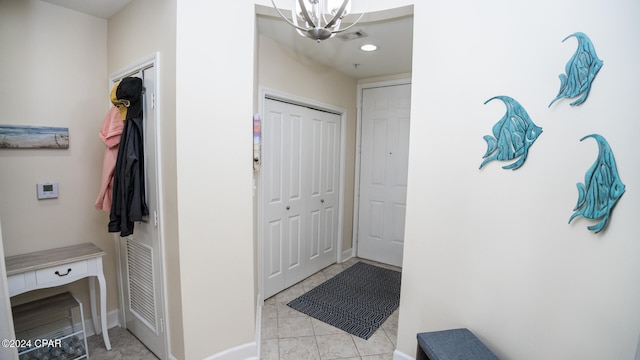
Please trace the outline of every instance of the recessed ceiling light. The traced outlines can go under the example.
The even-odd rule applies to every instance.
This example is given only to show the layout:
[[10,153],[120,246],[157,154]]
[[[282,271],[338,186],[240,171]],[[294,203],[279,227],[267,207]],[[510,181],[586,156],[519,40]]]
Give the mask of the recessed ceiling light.
[[377,50],[377,46],[372,44],[364,44],[366,45],[362,45],[360,48],[362,51],[369,52]]

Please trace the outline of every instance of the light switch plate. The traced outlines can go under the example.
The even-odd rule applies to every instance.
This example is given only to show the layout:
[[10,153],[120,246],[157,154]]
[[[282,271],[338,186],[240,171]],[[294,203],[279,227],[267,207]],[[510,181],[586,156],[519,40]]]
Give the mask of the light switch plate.
[[37,196],[39,200],[41,199],[45,199],[58,198],[59,196],[58,187],[58,183],[38,183],[37,186]]

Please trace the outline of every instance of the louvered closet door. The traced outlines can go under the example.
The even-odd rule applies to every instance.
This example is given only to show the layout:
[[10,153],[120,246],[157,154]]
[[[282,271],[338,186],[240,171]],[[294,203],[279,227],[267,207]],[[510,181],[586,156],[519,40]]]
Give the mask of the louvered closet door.
[[265,299],[302,280],[336,261],[336,252],[338,228],[340,116],[309,108],[273,100],[267,100],[263,118],[262,137],[263,141],[262,176],[261,190],[263,203],[262,245],[263,253],[263,279]]
[[123,238],[119,238],[120,246],[120,259],[122,279],[122,303],[126,328],[145,344],[153,353],[161,359],[168,359],[163,313],[164,306],[163,299],[161,256],[159,240],[158,217],[158,199],[155,137],[156,129],[155,103],[154,105],[155,73],[152,66],[133,76],[142,77],[145,91],[143,95],[143,124],[145,156],[146,199],[150,215],[147,220],[135,223],[133,235]]
[[153,262],[153,248],[130,237],[126,239],[127,273],[129,282],[128,287],[129,296],[128,297],[128,310],[148,327],[152,329],[157,329],[157,318],[155,313],[154,284],[153,279],[154,275]]

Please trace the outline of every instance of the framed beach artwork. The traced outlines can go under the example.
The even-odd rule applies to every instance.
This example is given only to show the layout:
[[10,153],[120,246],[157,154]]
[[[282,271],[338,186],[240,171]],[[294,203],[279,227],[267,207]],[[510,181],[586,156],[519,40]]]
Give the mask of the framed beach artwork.
[[69,149],[69,132],[68,128],[59,127],[37,126],[0,125],[0,148],[7,149]]

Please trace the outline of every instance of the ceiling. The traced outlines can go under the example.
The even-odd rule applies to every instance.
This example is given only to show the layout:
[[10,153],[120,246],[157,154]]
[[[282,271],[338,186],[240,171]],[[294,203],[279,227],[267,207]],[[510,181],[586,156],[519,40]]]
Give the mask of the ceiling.
[[108,19],[129,4],[132,0],[41,0],[49,3],[88,14],[105,19]]
[[[257,22],[258,30],[261,34],[290,49],[301,57],[310,58],[356,79],[411,72],[413,21],[412,10],[407,8],[389,12],[367,13],[360,22],[350,29],[332,38],[319,43],[299,35],[294,28],[279,17],[274,9],[257,5]],[[108,19],[129,4],[133,0],[41,0],[46,2],[102,18]],[[363,52],[359,47],[367,42],[378,46],[378,50],[371,52]],[[341,35],[357,33],[367,35],[353,40],[344,40]]]
[[[294,28],[279,17],[258,15],[257,20],[258,31],[263,35],[274,40],[279,44],[293,50],[296,54],[303,55],[320,63],[331,67],[356,79],[410,72],[412,68],[413,16],[409,15],[367,22],[361,21],[351,28],[327,40],[318,43],[297,33]],[[371,43],[379,48],[373,52],[365,52],[360,49],[360,45]],[[345,34],[347,38],[356,37],[351,40],[345,40]],[[364,38],[357,35],[365,34]]]

